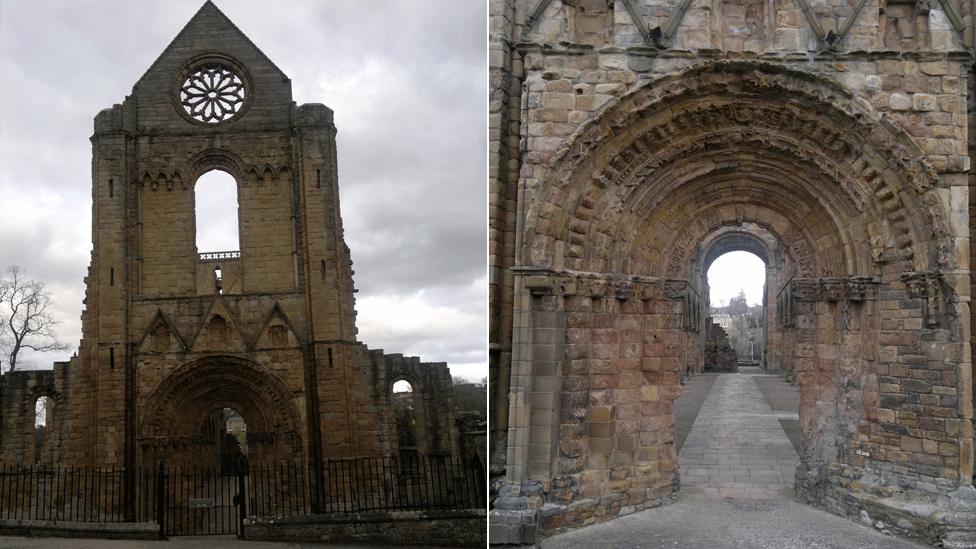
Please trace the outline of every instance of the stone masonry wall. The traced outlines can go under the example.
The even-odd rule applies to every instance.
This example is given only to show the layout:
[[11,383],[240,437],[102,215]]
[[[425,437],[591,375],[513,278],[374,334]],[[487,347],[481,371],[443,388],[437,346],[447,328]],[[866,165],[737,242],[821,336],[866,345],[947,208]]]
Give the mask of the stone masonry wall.
[[[492,398],[507,411],[507,495],[539,481],[545,509],[538,522],[545,533],[632,512],[652,494],[634,487],[649,479],[679,478],[659,459],[644,470],[624,460],[621,448],[605,445],[603,429],[626,441],[631,391],[660,397],[660,436],[646,447],[666,455],[671,382],[646,368],[648,342],[661,342],[662,375],[694,369],[700,336],[664,316],[635,336],[627,333],[628,283],[691,280],[704,242],[728,226],[761,226],[778,254],[766,265],[775,275],[768,290],[771,364],[799,382],[805,446],[796,486],[802,499],[854,517],[869,504],[862,496],[894,489],[901,498],[886,499],[892,517],[916,500],[944,506],[972,480],[972,397],[969,298],[969,96],[972,35],[969,5],[948,14],[942,4],[867,3],[855,14],[856,2],[817,3],[804,15],[805,2],[694,1],[682,12],[678,2],[646,0],[605,4],[542,1],[491,2],[494,99],[492,147],[512,171],[496,166],[491,226],[499,244],[491,249],[490,265],[501,272],[514,262],[515,298],[510,306],[499,292],[490,297],[499,325],[491,344],[513,349],[510,378],[511,389]],[[610,280],[613,309],[605,322],[616,329],[609,335],[581,329],[577,297],[520,297],[518,284],[539,272],[555,277],[595,277]],[[789,74],[804,82],[787,92],[775,78],[762,77],[733,92],[739,70]],[[806,181],[806,190],[832,178],[837,183],[812,201],[780,181]],[[631,347],[643,344],[640,381],[632,388],[628,376]],[[538,340],[552,321],[565,328],[565,339]],[[896,147],[843,136],[844,132],[881,136]],[[520,82],[518,115],[504,107],[514,96],[512,81]],[[573,423],[554,422],[551,410],[572,410]],[[519,514],[519,504],[505,501],[497,515]],[[500,155],[514,138],[521,144],[519,155]],[[791,153],[780,138],[810,142]],[[788,119],[806,109],[812,114],[794,126]],[[574,295],[554,282],[554,295]],[[843,511],[829,501],[856,502]],[[505,375],[507,365],[501,362],[491,375]],[[516,204],[504,199],[515,185]],[[854,153],[875,147],[864,159]],[[791,107],[776,101],[791,96]]]
[[[0,377],[0,394],[2,425],[0,432],[0,461],[8,464],[21,463],[57,463],[61,458],[61,446],[65,438],[74,435],[64,430],[67,403],[70,393],[68,374],[71,362],[58,362],[52,370],[28,370],[9,372]],[[39,455],[35,450],[35,405],[40,397],[49,397],[44,442]]]
[[452,512],[436,511],[427,512],[367,513],[345,516],[309,516],[296,519],[266,518],[253,518],[245,521],[245,539],[261,541],[280,541],[316,543],[347,543],[444,546],[459,547],[482,547],[486,544],[485,525],[485,513],[482,509]]
[[731,348],[726,331],[718,323],[710,322],[706,328],[704,364],[705,371],[733,372],[737,370],[738,364],[735,350]]

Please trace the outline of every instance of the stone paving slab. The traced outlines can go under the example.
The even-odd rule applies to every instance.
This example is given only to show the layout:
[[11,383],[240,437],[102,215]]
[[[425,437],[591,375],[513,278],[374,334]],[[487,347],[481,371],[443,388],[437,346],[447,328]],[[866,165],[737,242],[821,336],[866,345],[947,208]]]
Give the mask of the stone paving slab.
[[884,534],[846,519],[794,501],[792,486],[798,455],[779,422],[788,412],[789,394],[778,400],[775,412],[753,378],[763,375],[758,369],[742,369],[736,374],[721,374],[715,378],[679,453],[682,487],[675,503],[548,538],[539,545],[544,549],[575,548],[786,549],[894,549],[927,547],[910,541]]
[[594,548],[675,549],[918,549],[926,546],[884,534],[842,518],[790,500],[787,492],[780,491],[778,499],[751,500],[727,499],[711,496],[682,496],[673,504],[623,517],[549,538],[540,543],[541,549],[589,549]]
[[782,427],[793,444],[795,449],[799,452],[802,442],[802,436],[797,412],[799,408],[799,392],[797,387],[789,383],[781,377],[776,375],[754,375],[753,379],[763,394],[767,402],[775,413],[781,413],[785,415],[778,416]]
[[713,374],[702,374],[686,379],[682,386],[680,396],[674,403],[675,429],[675,441],[677,451],[681,450],[688,435],[713,383],[717,376]]
[[784,412],[773,412],[750,373],[720,374],[713,383],[679,455],[682,485],[682,491],[689,494],[702,494],[712,497],[734,497],[748,499],[775,499],[781,491],[792,487],[798,456],[792,444],[780,425],[779,417]]

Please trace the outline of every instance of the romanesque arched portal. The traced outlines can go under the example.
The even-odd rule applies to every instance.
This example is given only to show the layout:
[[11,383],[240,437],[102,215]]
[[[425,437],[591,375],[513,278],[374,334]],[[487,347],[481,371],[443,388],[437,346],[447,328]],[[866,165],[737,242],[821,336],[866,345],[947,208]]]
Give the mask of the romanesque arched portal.
[[866,496],[933,487],[944,495],[971,481],[973,444],[967,426],[971,415],[968,349],[968,277],[960,274],[956,250],[963,235],[952,233],[947,187],[912,137],[892,120],[830,79],[769,62],[729,61],[707,63],[645,81],[603,108],[550,153],[536,151],[521,168],[520,217],[515,258],[511,391],[509,395],[507,481],[514,484],[540,482],[547,506],[540,517],[543,530],[552,531],[660,503],[680,488],[680,464],[675,455],[672,403],[680,391],[680,376],[700,370],[707,266],[721,250],[744,249],[759,253],[775,271],[771,289],[779,366],[795,375],[800,389],[803,448],[795,482],[798,498],[855,516]]
[[186,364],[166,378],[146,396],[141,411],[139,448],[142,454],[140,462],[146,464],[164,463],[172,467],[198,467],[215,468],[220,464],[212,450],[220,443],[206,422],[214,411],[229,409],[239,414],[246,425],[246,441],[249,459],[259,464],[287,461],[301,461],[305,458],[300,413],[293,396],[274,374],[245,359],[216,355]]

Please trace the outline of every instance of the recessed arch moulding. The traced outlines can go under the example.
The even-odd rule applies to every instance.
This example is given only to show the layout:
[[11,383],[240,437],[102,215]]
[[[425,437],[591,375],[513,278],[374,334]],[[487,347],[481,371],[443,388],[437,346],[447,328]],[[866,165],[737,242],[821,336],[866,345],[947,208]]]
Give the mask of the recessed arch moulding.
[[758,254],[767,264],[767,324],[773,333],[765,367],[794,377],[800,389],[803,448],[795,482],[799,499],[856,517],[860,506],[885,498],[894,509],[910,497],[936,503],[970,485],[972,475],[971,404],[967,265],[955,255],[966,238],[949,217],[950,190],[911,137],[890,118],[828,78],[774,64],[730,61],[706,63],[645,81],[613,101],[550,151],[534,151],[531,138],[521,173],[518,236],[514,269],[512,368],[505,469],[508,484],[542,492],[541,528],[548,533],[662,503],[681,487],[671,407],[683,377],[701,371],[703,322],[707,314],[707,268],[718,255],[737,248]]
[[[701,324],[706,331],[714,321],[710,316],[710,298],[709,271],[714,261],[728,252],[739,251],[751,253],[763,262],[765,269],[763,292],[761,300],[763,325],[762,345],[756,351],[759,364],[769,373],[790,373],[783,371],[782,342],[782,331],[777,324],[777,297],[775,289],[779,287],[778,281],[782,279],[785,272],[791,272],[791,267],[786,264],[790,256],[781,254],[778,239],[762,226],[744,221],[740,224],[727,225],[714,230],[697,248],[691,273],[691,281],[704,301]],[[704,353],[709,344],[708,331],[699,338],[700,353]],[[703,367],[707,368],[715,365],[707,363],[709,358],[703,355]]]

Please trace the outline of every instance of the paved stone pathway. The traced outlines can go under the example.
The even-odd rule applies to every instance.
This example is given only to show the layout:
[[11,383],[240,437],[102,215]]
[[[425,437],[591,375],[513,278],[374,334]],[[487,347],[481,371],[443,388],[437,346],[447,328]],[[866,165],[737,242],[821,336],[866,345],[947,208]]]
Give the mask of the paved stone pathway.
[[748,370],[760,373],[758,368],[742,368],[743,372],[735,374],[720,374],[715,380],[679,454],[682,489],[686,494],[702,494],[713,497],[732,497],[750,499],[767,499],[776,497],[785,490],[791,489],[799,457],[778,421],[785,414],[773,412]]
[[[696,406],[677,407],[698,414],[679,453],[682,483],[681,490],[674,503],[545,539],[539,544],[542,549],[583,548],[772,549],[917,549],[925,546],[891,536],[793,500],[792,485],[798,455],[778,420],[797,418],[795,411],[773,411],[755,382],[756,376],[767,377],[757,368],[741,368],[739,373],[717,375],[699,411]],[[787,403],[795,390],[784,383],[775,390]],[[689,379],[689,384],[710,382],[705,376]]]

